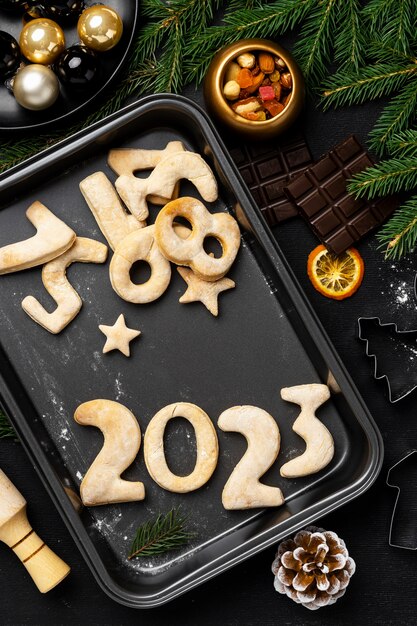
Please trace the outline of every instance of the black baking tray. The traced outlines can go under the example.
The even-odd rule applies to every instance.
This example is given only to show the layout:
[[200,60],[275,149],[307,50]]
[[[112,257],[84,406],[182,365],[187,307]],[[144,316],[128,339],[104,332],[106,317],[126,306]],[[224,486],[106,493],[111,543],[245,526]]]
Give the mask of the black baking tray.
[[[281,538],[363,493],[376,480],[384,456],[381,437],[364,403],[304,295],[215,129],[202,110],[184,97],[164,95],[145,98],[0,177],[0,246],[28,237],[34,232],[23,213],[32,201],[40,200],[80,234],[104,240],[78,189],[79,180],[99,169],[115,180],[105,161],[109,147],[135,146],[161,148],[170,140],[181,139],[187,147],[202,154],[216,173],[220,188],[219,199],[209,209],[231,211],[242,225],[242,247],[230,273],[237,288],[220,296],[220,318],[213,318],[201,304],[179,305],[178,299],[186,287],[174,268],[171,284],[161,299],[149,305],[134,305],[120,300],[110,286],[107,265],[75,264],[69,268],[69,278],[85,302],[79,315],[59,336],[52,336],[30,319],[21,309],[22,298],[31,293],[52,309],[52,303],[43,289],[39,268],[0,277],[0,384],[1,402],[77,544],[100,585],[114,599],[133,608],[153,607],[168,601],[274,543]],[[247,447],[241,434],[218,432],[220,448],[219,464],[210,482],[198,491],[186,495],[168,493],[152,482],[145,468],[142,451],[125,476],[145,482],[147,496],[143,502],[91,508],[77,514],[64,488],[78,491],[80,480],[103,444],[100,431],[75,424],[72,413],[81,402],[101,397],[120,401],[134,411],[143,432],[152,416],[165,405],[177,401],[195,402],[215,421],[224,409],[241,403],[259,406],[277,418],[281,433],[281,450],[277,460],[262,481],[281,488],[287,500],[282,507],[266,510],[224,511],[220,493],[230,473]],[[281,387],[316,382],[328,383],[334,393],[318,414],[334,435],[336,453],[331,464],[318,474],[295,480],[281,479],[278,467],[304,450],[304,443],[291,429],[299,407],[280,400]],[[195,536],[183,550],[132,562],[126,558],[134,530],[142,522],[179,504],[189,517],[188,526]],[[180,419],[170,423],[165,436],[167,461],[178,474],[189,474],[194,463],[195,439],[186,421]],[[104,338],[97,328],[99,323],[112,324],[123,311],[129,326],[143,331],[140,339],[133,342],[130,360],[118,353],[101,354]],[[192,185],[182,184],[182,194],[198,194]],[[158,209],[151,208],[150,223]]]

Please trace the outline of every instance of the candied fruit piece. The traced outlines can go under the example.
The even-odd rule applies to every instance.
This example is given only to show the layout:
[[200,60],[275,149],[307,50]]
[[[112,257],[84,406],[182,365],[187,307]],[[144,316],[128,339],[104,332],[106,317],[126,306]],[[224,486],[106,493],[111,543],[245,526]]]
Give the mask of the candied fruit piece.
[[246,68],[244,68],[239,71],[237,75],[236,80],[242,89],[244,89],[251,86],[253,82],[253,76],[250,70]]
[[274,90],[272,86],[261,86],[259,89],[259,94],[261,98],[264,102],[267,101],[274,100],[275,98],[275,94]]

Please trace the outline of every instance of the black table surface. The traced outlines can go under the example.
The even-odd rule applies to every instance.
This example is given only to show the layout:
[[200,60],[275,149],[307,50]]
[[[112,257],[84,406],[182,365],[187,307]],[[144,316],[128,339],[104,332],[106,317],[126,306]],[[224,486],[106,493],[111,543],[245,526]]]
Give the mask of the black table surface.
[[[0,622],[5,625],[83,624],[96,625],[139,623],[144,626],[247,625],[265,626],[316,625],[322,624],[343,625],[379,624],[383,626],[417,624],[416,578],[413,574],[417,568],[417,552],[390,547],[388,543],[389,527],[396,493],[385,484],[388,468],[417,444],[416,392],[393,406],[388,402],[385,382],[372,379],[370,361],[364,356],[364,347],[357,337],[357,319],[361,316],[379,316],[386,322],[396,321],[403,330],[417,327],[417,306],[413,294],[413,282],[417,266],[415,254],[397,262],[385,261],[373,234],[358,245],[365,262],[365,276],[362,286],[353,297],[342,302],[326,299],[314,290],[306,274],[307,255],[319,243],[301,219],[294,219],[274,229],[276,238],[320,319],[364,398],[382,434],[385,445],[385,458],[382,473],[369,491],[349,504],[318,521],[318,525],[338,533],[345,541],[357,564],[357,570],[344,597],[333,606],[311,612],[274,591],[271,565],[275,551],[270,548],[163,607],[142,611],[126,608],[109,599],[97,585],[19,443],[6,440],[0,441],[1,467],[23,492],[29,502],[29,516],[34,527],[44,539],[72,568],[72,574],[48,595],[40,595],[17,559],[9,549],[0,543]],[[364,142],[380,111],[380,105],[369,105],[325,113],[308,104],[299,123],[303,128],[315,158],[353,132]],[[185,94],[201,103],[201,93],[190,90]]]

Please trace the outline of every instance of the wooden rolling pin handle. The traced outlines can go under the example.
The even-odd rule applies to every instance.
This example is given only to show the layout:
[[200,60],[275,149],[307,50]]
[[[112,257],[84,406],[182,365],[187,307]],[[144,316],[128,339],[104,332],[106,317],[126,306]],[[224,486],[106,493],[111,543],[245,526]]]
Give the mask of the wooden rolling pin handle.
[[70,567],[55,554],[40,538],[31,527],[26,514],[26,505],[7,522],[0,528],[0,539],[12,549],[24,565],[41,593],[46,593],[60,583],[70,573]]

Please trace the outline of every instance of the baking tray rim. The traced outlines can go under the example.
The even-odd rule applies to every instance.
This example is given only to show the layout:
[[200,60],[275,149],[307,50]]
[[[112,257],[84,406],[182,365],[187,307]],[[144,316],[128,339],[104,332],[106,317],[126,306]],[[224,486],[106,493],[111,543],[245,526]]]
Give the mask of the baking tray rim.
[[103,135],[117,129],[121,119],[126,123],[148,112],[153,108],[174,108],[194,118],[216,157],[223,173],[230,183],[239,201],[243,200],[245,207],[249,207],[251,225],[265,252],[292,299],[294,306],[313,339],[320,353],[337,379],[349,401],[350,408],[365,434],[370,451],[367,467],[354,483],[340,489],[312,504],[308,508],[293,515],[289,520],[279,523],[282,530],[270,529],[233,548],[214,561],[205,564],[186,577],[155,593],[144,595],[129,591],[117,583],[105,566],[79,516],[72,506],[54,469],[27,422],[19,405],[13,396],[0,366],[0,392],[1,404],[8,415],[29,457],[83,557],[101,588],[114,600],[126,606],[137,608],[154,608],[167,602],[239,563],[314,520],[325,515],[362,494],[374,483],[381,469],[383,461],[383,441],[377,426],[327,334],[282,253],[276,240],[261,214],[217,131],[203,109],[184,96],[169,94],[160,94],[157,99],[153,96],[147,96],[121,109],[117,112],[51,147],[0,175],[0,197],[5,190],[23,182],[26,175],[33,175],[49,166],[51,155],[54,155],[54,163],[59,164],[63,158],[94,142]]

